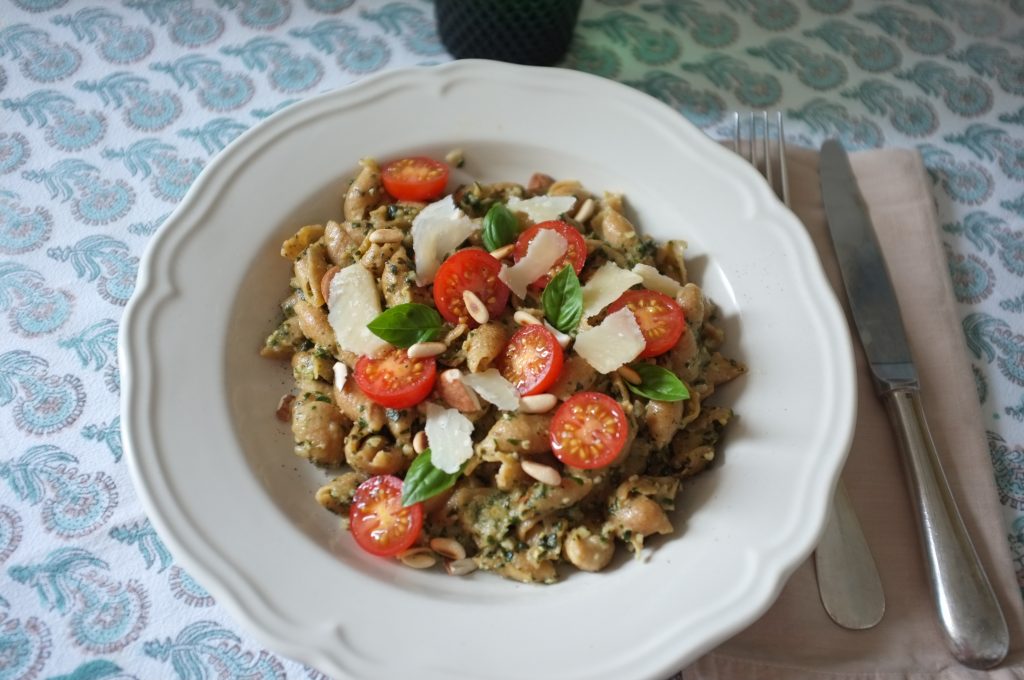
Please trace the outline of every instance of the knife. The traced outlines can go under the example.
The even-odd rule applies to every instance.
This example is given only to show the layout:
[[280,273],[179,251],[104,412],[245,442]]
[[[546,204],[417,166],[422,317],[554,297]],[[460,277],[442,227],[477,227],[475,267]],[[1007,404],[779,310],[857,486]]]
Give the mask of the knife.
[[847,154],[839,141],[829,140],[822,146],[820,158],[821,189],[827,220],[854,322],[873,376],[876,392],[884,403],[901,451],[905,475],[921,531],[922,546],[933,596],[948,645],[956,658],[967,667],[983,669],[997,665],[1008,654],[1009,636],[1006,621],[955,504],[930,433],[921,404],[918,377],[904,329],[895,293],[865,204],[857,186]]

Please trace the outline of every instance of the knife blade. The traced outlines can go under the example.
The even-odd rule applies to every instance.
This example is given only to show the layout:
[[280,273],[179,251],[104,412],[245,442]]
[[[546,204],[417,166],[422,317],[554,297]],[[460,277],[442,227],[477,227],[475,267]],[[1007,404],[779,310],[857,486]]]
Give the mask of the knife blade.
[[932,593],[946,640],[954,656],[964,665],[974,668],[989,668],[1001,662],[1008,652],[1009,636],[1006,621],[958,511],[927,424],[920,398],[919,381],[892,283],[867,209],[844,147],[836,140],[827,140],[821,148],[820,163],[821,189],[827,220],[855,326],[870,367],[877,393],[884,403],[901,452],[904,472],[919,524],[923,551]]

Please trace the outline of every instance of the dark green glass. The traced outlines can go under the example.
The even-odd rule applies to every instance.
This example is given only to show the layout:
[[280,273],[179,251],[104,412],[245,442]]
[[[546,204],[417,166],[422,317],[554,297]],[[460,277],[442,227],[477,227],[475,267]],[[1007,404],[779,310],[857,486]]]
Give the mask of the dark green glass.
[[572,38],[582,0],[434,0],[438,31],[441,41],[453,57],[490,59],[514,63],[547,66],[555,64],[564,57]]

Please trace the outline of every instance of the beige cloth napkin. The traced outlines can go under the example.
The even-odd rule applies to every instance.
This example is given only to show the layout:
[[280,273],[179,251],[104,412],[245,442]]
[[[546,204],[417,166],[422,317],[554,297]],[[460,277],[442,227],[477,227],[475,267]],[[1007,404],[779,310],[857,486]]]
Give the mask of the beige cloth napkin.
[[[859,390],[857,428],[843,479],[877,562],[887,600],[886,616],[878,626],[868,631],[847,631],[830,622],[820,602],[811,558],[796,571],[771,609],[757,622],[682,672],[682,679],[742,679],[775,680],[875,678],[896,679],[1024,678],[1024,603],[1013,570],[979,406],[939,234],[934,203],[919,155],[915,151],[885,150],[852,154],[852,163],[875,226],[890,271],[921,379],[923,403],[944,468],[966,525],[998,597],[1010,628],[1011,644],[1008,659],[993,671],[979,673],[959,665],[946,648],[929,590],[913,510],[904,481],[897,447],[882,404],[875,396],[863,352],[855,340]],[[821,203],[817,152],[792,148],[788,155],[792,208],[808,228],[835,291],[848,310]]]

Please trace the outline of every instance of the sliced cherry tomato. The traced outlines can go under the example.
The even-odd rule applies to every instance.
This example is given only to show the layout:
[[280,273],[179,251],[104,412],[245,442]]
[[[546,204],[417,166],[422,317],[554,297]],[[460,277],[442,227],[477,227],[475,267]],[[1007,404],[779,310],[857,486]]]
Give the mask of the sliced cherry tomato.
[[404,508],[401,499],[403,481],[397,477],[390,475],[378,475],[368,479],[356,488],[349,514],[351,531],[358,545],[369,553],[380,556],[394,556],[409,548],[416,540],[422,528],[423,516],[422,503],[417,503]]
[[666,352],[675,346],[685,329],[685,320],[682,308],[670,297],[657,291],[647,290],[629,290],[607,308],[609,314],[628,306],[635,316],[646,341],[645,349],[639,354],[640,359],[657,356]]
[[526,256],[529,244],[541,229],[551,229],[563,236],[567,242],[567,248],[565,253],[551,268],[548,273],[540,277],[530,285],[535,288],[543,288],[550,280],[556,274],[568,263],[572,265],[578,275],[585,264],[587,254],[585,242],[579,231],[567,223],[555,220],[538,223],[522,232],[516,242],[513,252],[514,261],[517,262]]
[[497,278],[502,264],[483,249],[471,248],[458,251],[442,263],[435,277],[433,293],[435,304],[443,317],[453,324],[466,323],[471,327],[478,325],[467,312],[463,297],[464,290],[472,291],[486,306],[491,318],[497,318],[505,308],[510,292],[506,284]]
[[373,401],[388,408],[408,408],[422,401],[432,391],[436,377],[436,363],[434,358],[410,359],[405,350],[396,348],[377,358],[362,356],[357,362],[354,373],[355,380],[360,389]]
[[623,448],[628,436],[628,423],[622,406],[609,396],[595,392],[581,392],[569,398],[556,411],[550,427],[550,440],[553,454],[567,466],[585,469],[592,469],[607,466],[616,460]]
[[563,352],[554,335],[542,325],[532,324],[521,327],[512,335],[498,359],[500,373],[523,395],[535,394],[544,392],[558,379],[563,363]]
[[426,157],[409,157],[386,164],[381,171],[381,179],[385,189],[389,194],[399,200],[418,201],[431,201],[440,197],[443,193],[448,180],[449,170],[445,164]]

